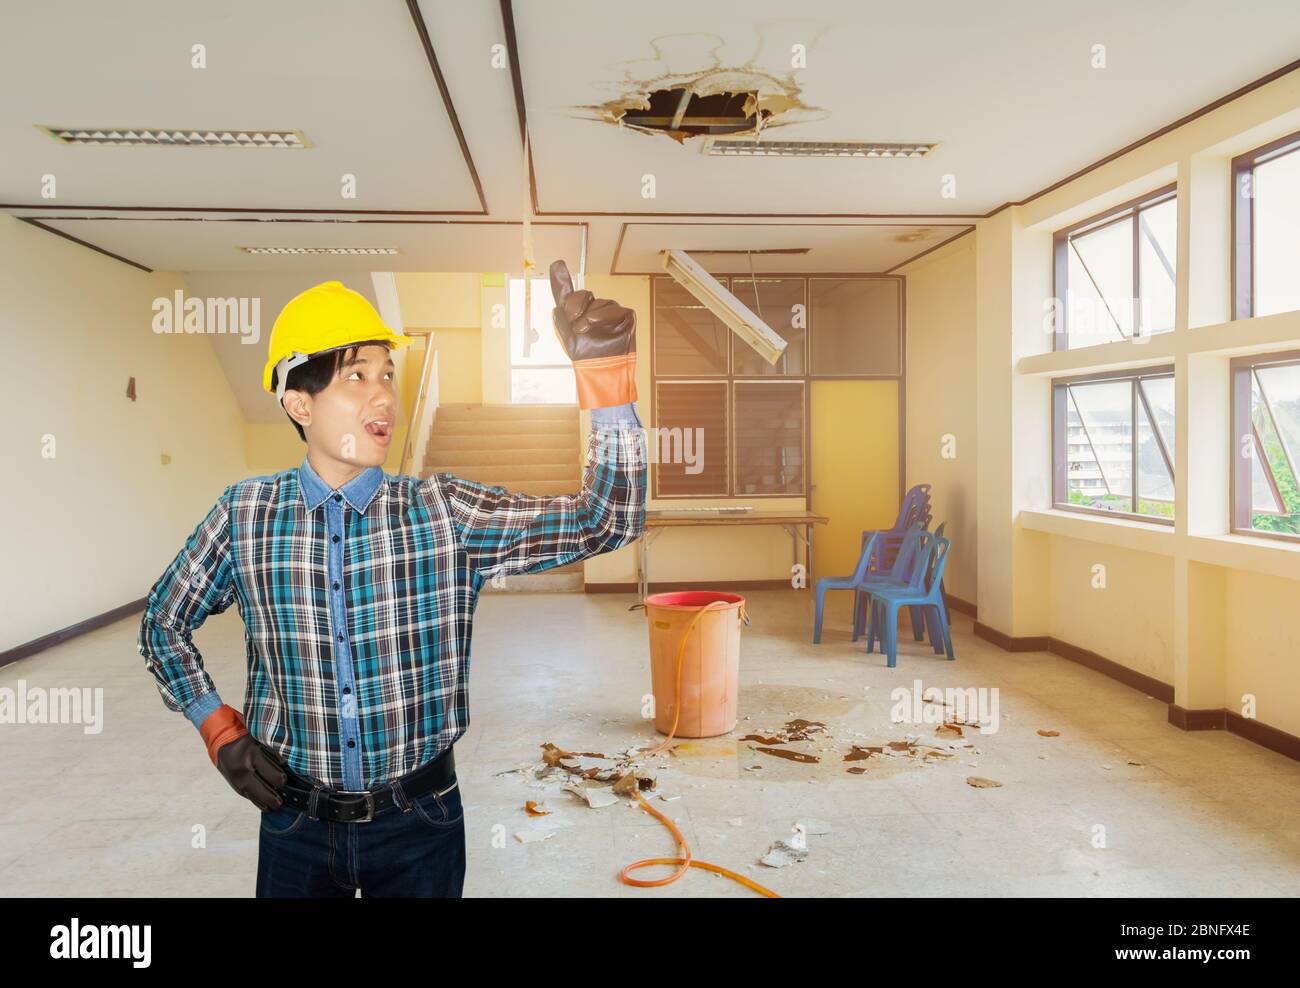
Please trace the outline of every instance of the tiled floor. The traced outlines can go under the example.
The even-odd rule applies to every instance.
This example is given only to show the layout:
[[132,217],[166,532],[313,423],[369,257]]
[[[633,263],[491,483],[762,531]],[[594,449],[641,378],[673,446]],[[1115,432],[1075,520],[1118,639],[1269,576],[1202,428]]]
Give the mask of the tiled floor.
[[[1300,895],[1300,765],[1231,734],[1181,732],[1167,724],[1165,705],[1055,655],[1005,652],[972,636],[968,619],[957,616],[956,662],[948,663],[921,644],[906,642],[896,670],[850,641],[846,627],[827,629],[820,646],[810,645],[810,594],[762,591],[748,595],[753,625],[743,632],[739,730],[727,738],[698,742],[665,759],[658,786],[682,798],[653,804],[675,819],[698,857],[734,869],[788,896]],[[103,732],[87,736],[79,726],[0,725],[0,893],[7,895],[251,895],[255,883],[259,816],[214,770],[189,722],[165,709],[135,647],[136,620],[124,621],[0,670],[0,685],[104,687]],[[508,769],[536,758],[544,740],[572,750],[618,751],[652,738],[641,712],[649,684],[645,618],[623,595],[484,595],[477,610],[471,693],[472,725],[456,749],[466,814],[469,858],[467,896],[693,896],[753,894],[724,879],[696,869],[668,888],[642,890],[621,885],[616,872],[630,860],[675,854],[666,831],[632,803],[592,810],[564,793],[545,796],[552,816],[529,821],[522,804],[540,793]],[[905,757],[868,763],[866,774],[849,774],[841,756],[851,744],[932,733],[934,726],[891,724],[891,690],[920,679],[925,687],[999,688],[999,731],[972,737],[979,753],[930,764]],[[210,621],[195,638],[225,699],[238,703],[243,688],[243,627],[234,609]],[[818,765],[801,764],[755,753],[741,734],[778,728],[793,716],[826,723]],[[807,859],[779,870],[757,865],[757,858],[801,821],[810,828]],[[539,827],[557,832],[545,842],[521,844],[513,833]],[[995,779],[1002,788],[975,789],[965,783],[970,774]]]

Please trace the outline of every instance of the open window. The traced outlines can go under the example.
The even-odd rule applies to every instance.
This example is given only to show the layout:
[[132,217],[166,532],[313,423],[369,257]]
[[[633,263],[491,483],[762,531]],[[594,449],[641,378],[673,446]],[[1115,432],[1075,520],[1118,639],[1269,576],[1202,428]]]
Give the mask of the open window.
[[1233,531],[1300,539],[1300,429],[1300,350],[1285,353],[1237,358],[1232,363],[1234,462],[1232,485]]
[[1234,157],[1232,165],[1234,187],[1232,255],[1234,318],[1241,319],[1300,309],[1300,278],[1295,274],[1300,267],[1300,132]]
[[1054,349],[1063,350],[1134,339],[1172,330],[1175,317],[1177,220],[1176,186],[1170,186],[1057,232],[1054,236],[1054,298],[1057,303]]
[[1173,368],[1167,367],[1152,370],[1130,371],[1053,381],[1054,501],[1056,508],[1131,517],[1172,524],[1174,514],[1174,469],[1175,429]]

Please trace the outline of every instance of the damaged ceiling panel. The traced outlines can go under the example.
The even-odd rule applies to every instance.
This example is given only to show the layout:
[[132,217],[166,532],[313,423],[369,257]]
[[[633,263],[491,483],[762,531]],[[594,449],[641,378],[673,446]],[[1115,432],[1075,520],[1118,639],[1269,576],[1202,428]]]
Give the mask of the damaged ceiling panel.
[[663,134],[680,143],[697,136],[758,136],[765,128],[821,118],[823,111],[802,105],[799,86],[791,76],[782,78],[749,68],[726,69],[715,67],[689,76],[673,76],[650,80],[605,103],[579,107],[579,111],[589,111],[594,119],[649,134]]

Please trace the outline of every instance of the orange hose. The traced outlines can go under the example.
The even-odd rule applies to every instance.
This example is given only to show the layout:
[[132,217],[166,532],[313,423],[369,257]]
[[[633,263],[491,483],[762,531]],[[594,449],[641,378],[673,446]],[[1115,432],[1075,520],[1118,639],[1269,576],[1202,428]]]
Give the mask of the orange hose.
[[[642,859],[628,865],[619,872],[619,879],[626,884],[638,887],[661,887],[677,881],[691,866],[723,875],[766,897],[779,898],[779,894],[735,872],[717,865],[694,859],[691,851],[681,833],[672,821],[655,809],[634,788],[633,793],[643,809],[657,819],[669,830],[685,856]],[[700,608],[683,635],[676,657],[675,698],[675,712],[673,724],[666,738],[657,746],[641,749],[643,754],[651,756],[665,749],[674,737],[681,709],[681,671],[685,646],[691,632],[705,612],[720,605],[724,607],[731,606],[725,601],[715,601]],[[676,871],[657,880],[630,878],[631,871],[655,865],[676,866]],[[743,603],[739,612],[743,620],[745,612]]]

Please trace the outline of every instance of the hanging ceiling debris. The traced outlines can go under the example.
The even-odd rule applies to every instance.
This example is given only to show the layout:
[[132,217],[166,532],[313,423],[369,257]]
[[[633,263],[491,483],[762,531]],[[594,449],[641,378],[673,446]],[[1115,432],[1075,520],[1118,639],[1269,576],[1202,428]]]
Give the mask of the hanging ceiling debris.
[[800,99],[800,87],[790,78],[782,78],[752,69],[713,69],[693,75],[675,75],[622,86],[631,90],[600,105],[580,107],[601,121],[648,134],[663,134],[682,144],[692,137],[725,135],[756,136],[770,126],[824,118],[826,112],[805,106]]

